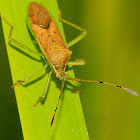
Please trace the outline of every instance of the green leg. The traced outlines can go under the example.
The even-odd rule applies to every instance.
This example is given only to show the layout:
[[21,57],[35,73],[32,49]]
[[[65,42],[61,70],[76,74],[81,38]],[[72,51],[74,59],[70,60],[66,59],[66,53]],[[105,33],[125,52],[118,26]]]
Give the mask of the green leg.
[[[71,92],[76,93],[81,93],[81,91],[78,91],[78,90],[81,85],[81,83],[77,81],[71,80],[67,80],[67,82],[68,82],[74,86],[75,86],[72,90],[71,88]],[[69,76],[67,76],[67,79],[72,78]]]
[[61,11],[59,14],[59,20],[77,29],[83,32],[77,37],[68,43],[67,46],[68,48],[75,44],[85,37],[87,35],[87,31],[84,29],[66,20],[61,18]]
[[44,67],[35,73],[24,80],[23,81],[21,80],[16,81],[11,87],[12,88],[15,86],[20,85],[20,84],[28,81],[40,73],[44,70],[45,70],[48,65],[45,65]]
[[[70,61],[66,64],[69,65],[85,65],[85,61],[87,60],[84,59],[75,59],[75,61]],[[72,85],[76,86],[80,86],[81,84],[77,81],[72,80],[68,80],[68,83],[69,81]],[[72,77],[67,76],[67,79]]]
[[67,83],[68,82],[73,85],[77,87],[81,86],[81,83],[77,81],[72,80],[68,80],[69,79],[72,77],[68,76],[67,76],[66,80],[67,79]]
[[81,91],[79,91],[80,86],[77,86],[70,91],[77,94],[78,92],[78,94],[83,92]]
[[43,93],[42,96],[40,96],[33,106],[33,109],[40,101],[40,100],[44,99],[47,93],[50,83],[52,71],[50,71],[46,85]]
[[30,52],[38,55],[43,57],[43,55],[42,54],[35,51],[27,47],[19,42],[12,38],[13,26],[14,25],[11,25],[5,18],[1,18],[10,26],[10,32],[8,37],[9,39],[9,43],[11,43],[11,42],[17,45],[23,49],[24,49]]
[[85,59],[75,59],[75,61],[70,61],[66,64],[69,65],[85,65]]

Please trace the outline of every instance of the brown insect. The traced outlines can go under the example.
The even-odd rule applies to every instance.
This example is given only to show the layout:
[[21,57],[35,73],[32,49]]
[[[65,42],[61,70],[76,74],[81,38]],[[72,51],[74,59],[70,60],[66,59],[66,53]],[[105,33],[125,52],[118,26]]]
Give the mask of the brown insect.
[[52,69],[49,73],[48,80],[44,91],[42,95],[42,97],[41,95],[33,106],[33,108],[42,100],[44,99],[47,93],[50,82],[50,78],[53,71],[56,75],[56,77],[60,79],[62,83],[61,86],[61,90],[59,98],[56,107],[50,126],[52,126],[58,106],[61,98],[65,83],[68,80],[72,81],[73,84],[77,87],[79,87],[81,81],[86,82],[91,82],[100,83],[117,87],[121,88],[124,90],[137,96],[138,94],[135,92],[127,88],[113,84],[112,84],[105,82],[93,80],[87,80],[76,78],[72,78],[68,76],[67,72],[65,72],[66,66],[67,65],[84,65],[86,60],[82,59],[77,59],[74,61],[69,61],[69,59],[72,53],[68,48],[79,41],[84,37],[85,37],[87,33],[86,30],[85,30],[74,24],[61,18],[61,12],[59,18],[61,22],[63,22],[83,32],[80,35],[67,44],[66,45],[62,37],[54,20],[48,11],[40,4],[36,2],[31,2],[29,5],[29,9],[27,21],[28,26],[35,39],[36,39],[41,50],[41,53],[36,52],[25,46],[11,37],[13,29],[13,26],[3,18],[6,22],[11,28],[9,35],[9,41],[14,43],[20,47],[29,51],[35,54],[42,56],[46,63],[46,65],[42,69],[30,76],[24,80],[19,80],[15,82],[16,83],[11,86],[13,87],[22,83],[26,82],[37,75],[44,70],[48,66]]

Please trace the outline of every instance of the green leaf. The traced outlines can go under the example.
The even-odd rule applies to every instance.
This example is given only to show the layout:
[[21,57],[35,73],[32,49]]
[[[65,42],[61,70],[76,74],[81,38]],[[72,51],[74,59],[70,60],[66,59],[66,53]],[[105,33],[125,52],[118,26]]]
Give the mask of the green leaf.
[[[23,134],[25,140],[39,140],[37,139],[46,140],[60,140],[78,140],[76,139],[84,140],[88,140],[88,135],[83,114],[80,100],[78,94],[73,94],[70,90],[66,88],[63,94],[56,116],[54,123],[52,127],[50,127],[51,120],[57,103],[60,92],[60,81],[53,75],[49,90],[46,98],[44,102],[38,104],[35,109],[31,108],[38,98],[43,92],[47,79],[49,68],[47,71],[43,72],[39,75],[29,82],[24,85],[26,86],[17,86],[14,88],[21,122]],[[16,0],[12,1],[8,0],[0,0],[1,9],[1,16],[6,18],[6,20],[10,22],[14,27],[12,37],[23,44],[29,47],[35,51],[40,51],[37,45],[34,44],[32,40],[33,38],[27,27],[26,22],[27,9],[30,2],[29,0],[24,0],[20,1]],[[8,55],[12,76],[13,82],[19,80],[23,80],[37,71],[43,67],[44,63],[42,59],[38,56],[27,51],[21,49],[17,46],[13,44],[11,45],[8,44],[8,37],[10,28],[3,20],[3,25],[4,33]],[[56,0],[41,0],[37,2],[39,2],[46,7],[55,19],[63,37],[64,37],[63,29],[61,24],[58,19],[58,8]],[[72,70],[69,70],[68,73],[74,78],[74,74]]]

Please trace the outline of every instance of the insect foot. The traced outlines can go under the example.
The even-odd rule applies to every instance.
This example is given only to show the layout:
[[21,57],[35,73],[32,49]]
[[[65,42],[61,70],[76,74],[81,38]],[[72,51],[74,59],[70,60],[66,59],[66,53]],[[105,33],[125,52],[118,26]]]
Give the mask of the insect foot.
[[19,80],[15,82],[16,83],[12,85],[11,88],[13,88],[15,86],[19,85],[24,81]]

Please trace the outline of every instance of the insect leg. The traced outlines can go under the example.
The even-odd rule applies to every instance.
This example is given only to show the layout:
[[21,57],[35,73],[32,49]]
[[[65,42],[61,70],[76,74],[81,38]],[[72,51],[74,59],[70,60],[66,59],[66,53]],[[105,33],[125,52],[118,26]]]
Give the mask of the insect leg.
[[45,70],[48,65],[45,65],[44,67],[35,73],[24,80],[23,81],[21,80],[16,81],[11,87],[12,88],[15,86],[20,85],[20,84],[28,81],[40,73],[44,70]]
[[70,91],[77,94],[78,92],[78,94],[83,92],[81,91],[79,91],[80,86],[77,86]]
[[3,17],[2,19],[10,26],[10,30],[8,38],[9,38],[9,45],[11,42],[14,43],[16,45],[17,45],[23,49],[24,49],[30,52],[38,55],[43,57],[43,55],[42,54],[35,51],[29,48],[16,40],[12,38],[12,36],[13,28],[14,28],[12,24],[11,24]]
[[85,65],[85,59],[75,59],[75,61],[70,61],[66,64],[69,65]]
[[77,78],[71,78],[67,77],[67,80],[75,81],[80,82],[90,82],[99,83],[112,86],[120,88],[136,96],[137,96],[139,95],[135,92],[129,89],[119,85],[116,85],[114,84],[101,81],[93,80],[88,80]]
[[67,46],[68,48],[75,44],[85,37],[87,35],[87,31],[84,29],[66,20],[61,18],[61,12],[59,9],[59,20],[77,29],[83,32],[77,37],[68,43]]
[[43,93],[42,96],[40,96],[33,106],[33,109],[40,101],[40,100],[44,99],[46,95],[50,84],[52,71],[51,70],[48,76],[47,82]]
[[61,88],[61,90],[58,100],[55,111],[54,110],[54,114],[51,122],[50,128],[51,127],[54,121],[55,115],[60,101],[63,91],[65,83],[65,81],[62,81]]

